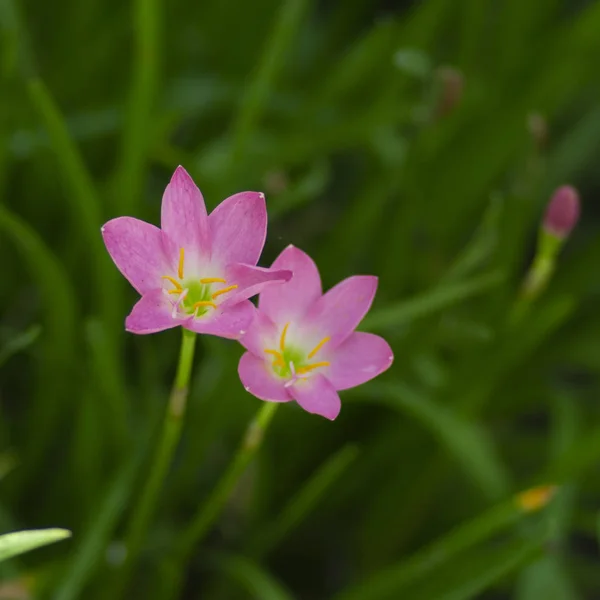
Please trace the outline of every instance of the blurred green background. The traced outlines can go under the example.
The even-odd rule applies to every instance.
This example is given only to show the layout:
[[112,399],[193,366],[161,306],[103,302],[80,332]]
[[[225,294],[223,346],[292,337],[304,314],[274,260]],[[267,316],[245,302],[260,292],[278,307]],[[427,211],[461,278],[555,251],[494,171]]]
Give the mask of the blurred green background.
[[[109,261],[99,231],[107,219],[126,214],[158,224],[161,195],[176,165],[183,164],[199,185],[210,209],[227,196],[245,189],[265,191],[270,217],[268,240],[261,264],[266,265],[290,242],[310,253],[319,264],[325,288],[357,272],[380,276],[376,304],[362,327],[387,337],[397,355],[393,367],[376,381],[342,394],[343,412],[333,424],[288,404],[279,410],[258,455],[188,567],[180,598],[285,600],[592,599],[600,597],[599,532],[600,393],[600,223],[594,201],[600,189],[600,2],[567,0],[426,0],[409,2],[278,0],[233,1],[0,0],[0,363],[0,531],[55,525],[72,529],[73,539],[0,565],[0,598],[168,599],[169,553],[229,462],[260,401],[244,392],[236,373],[240,345],[207,336],[200,338],[184,434],[128,587],[116,596],[124,555],[123,536],[138,501],[177,362],[179,331],[135,338],[122,325],[137,296]],[[548,290],[526,306],[517,324],[512,320],[545,205],[556,185],[575,184],[582,196],[582,219],[563,250]],[[514,499],[516,492],[544,483],[561,485],[546,509],[529,515]]]

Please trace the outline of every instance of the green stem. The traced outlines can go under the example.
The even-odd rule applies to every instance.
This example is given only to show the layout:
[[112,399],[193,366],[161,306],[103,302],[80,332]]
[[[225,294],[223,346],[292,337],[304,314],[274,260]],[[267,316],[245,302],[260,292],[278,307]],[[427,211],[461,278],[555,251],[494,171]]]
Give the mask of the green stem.
[[166,597],[171,598],[175,597],[181,585],[185,568],[195,548],[203,539],[220,514],[240,478],[260,447],[266,431],[279,404],[274,402],[264,402],[257,414],[247,427],[244,437],[233,460],[223,474],[207,500],[199,509],[189,526],[186,530],[176,551],[172,565],[172,580]]
[[151,470],[142,490],[139,502],[135,508],[132,519],[126,537],[127,557],[122,567],[118,583],[118,590],[110,596],[116,598],[120,597],[127,584],[141,548],[144,537],[157,506],[160,491],[175,450],[180,439],[183,421],[186,409],[188,389],[192,368],[196,338],[196,334],[186,329],[182,329],[183,334],[178,367],[173,388],[170,395],[162,426],[160,437],[151,466]]

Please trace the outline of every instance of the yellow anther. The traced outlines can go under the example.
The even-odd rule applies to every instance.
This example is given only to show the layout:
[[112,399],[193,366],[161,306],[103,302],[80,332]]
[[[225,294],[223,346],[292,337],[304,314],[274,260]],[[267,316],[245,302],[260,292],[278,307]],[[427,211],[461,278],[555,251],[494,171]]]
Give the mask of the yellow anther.
[[327,336],[321,340],[317,345],[307,356],[308,360],[309,359],[313,358],[316,354],[323,346],[326,343],[332,339],[328,336]]
[[217,306],[214,302],[210,301],[200,301],[193,304],[193,308],[195,309],[201,307],[211,307],[216,309],[218,307]]
[[170,276],[162,276],[162,279],[165,279],[172,283],[176,288],[176,289],[180,294],[183,290],[183,289],[180,283],[174,278]]
[[168,294],[181,294],[183,290],[180,287],[179,289],[175,289],[171,290],[168,291]]
[[178,275],[179,279],[183,279],[184,275],[184,248],[180,248],[179,254]]
[[219,296],[226,293],[238,288],[238,285],[232,285],[225,288],[219,290],[212,294],[212,296],[213,300],[217,298]]
[[308,372],[320,367],[330,366],[330,362],[324,361],[322,361],[297,368],[297,373],[299,374]]
[[268,354],[273,355],[275,358],[273,362],[273,366],[278,366],[285,367],[285,363],[283,357],[280,352],[276,350],[266,349],[264,352]]
[[226,283],[226,280],[221,278],[203,278],[199,280],[201,284],[221,283]]
[[282,331],[280,341],[280,349],[282,353],[285,349],[285,340],[289,324],[290,323],[286,323]]

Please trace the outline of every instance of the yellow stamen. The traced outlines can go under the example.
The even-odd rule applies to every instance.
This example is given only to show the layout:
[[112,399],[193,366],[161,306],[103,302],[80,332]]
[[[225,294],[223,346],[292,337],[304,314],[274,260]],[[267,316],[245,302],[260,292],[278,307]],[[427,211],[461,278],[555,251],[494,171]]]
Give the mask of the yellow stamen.
[[281,337],[280,340],[280,349],[282,353],[285,349],[285,340],[289,324],[290,323],[286,323],[282,331]]
[[219,290],[212,294],[212,296],[213,300],[217,298],[219,296],[233,290],[238,288],[238,285],[232,285],[225,288]]
[[226,280],[221,278],[203,278],[199,280],[201,284],[221,283],[226,283]]
[[175,289],[171,290],[168,291],[168,294],[180,294],[182,293],[182,289],[180,287],[179,289]]
[[285,367],[285,363],[283,357],[280,352],[276,350],[267,349],[263,352],[273,355],[275,358],[273,362],[273,366],[278,366]]
[[184,248],[180,248],[179,254],[178,275],[179,279],[183,279],[184,275]]
[[299,374],[308,372],[320,367],[330,366],[330,362],[324,361],[320,362],[319,362],[307,365],[306,366],[297,368],[297,373]]
[[526,512],[534,512],[544,507],[550,501],[557,491],[557,486],[551,485],[543,485],[529,489],[521,493],[516,495],[516,502],[521,509]]
[[313,358],[320,349],[321,349],[324,344],[328,342],[331,338],[327,335],[326,337],[322,339],[312,351],[308,354],[307,358],[309,359]]
[[162,276],[162,278],[167,280],[173,284],[176,288],[178,292],[181,292],[183,289],[180,283],[174,278],[170,276]]
[[218,307],[217,306],[214,302],[210,301],[200,301],[193,304],[193,308],[195,309],[201,307],[211,307],[216,309]]

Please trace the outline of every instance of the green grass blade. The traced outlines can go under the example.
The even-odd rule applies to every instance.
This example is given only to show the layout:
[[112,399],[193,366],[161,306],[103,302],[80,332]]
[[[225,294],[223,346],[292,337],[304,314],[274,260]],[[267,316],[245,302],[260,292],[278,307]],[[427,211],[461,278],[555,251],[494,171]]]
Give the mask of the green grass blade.
[[326,492],[342,475],[354,461],[358,455],[359,449],[353,445],[346,445],[323,464],[281,511],[274,521],[264,526],[262,531],[255,543],[251,545],[251,552],[260,555],[271,550],[303,520],[311,510],[315,508]]
[[507,529],[532,510],[537,510],[551,497],[543,487],[525,492],[510,500],[494,507],[473,519],[459,526],[440,539],[414,554],[404,562],[392,566],[377,573],[335,597],[336,600],[381,600],[398,597],[402,590],[417,580],[422,580],[436,573],[441,566],[448,563],[460,553],[464,552],[489,539],[496,534]]
[[34,344],[41,334],[42,328],[38,325],[33,325],[26,330],[17,334],[8,341],[0,350],[0,367],[2,367],[12,356],[25,350],[33,344]]
[[388,328],[404,325],[414,320],[434,314],[475,296],[488,292],[501,283],[504,279],[500,273],[491,273],[460,283],[436,287],[432,290],[393,306],[372,311],[362,322],[361,327],[365,329],[378,331]]
[[65,529],[54,528],[49,529],[29,530],[16,532],[5,534],[0,536],[0,561],[16,556],[37,548],[65,539],[71,536],[71,532]]
[[247,147],[249,141],[266,105],[268,97],[273,85],[285,62],[288,50],[291,46],[300,27],[305,14],[311,4],[311,0],[284,0],[279,11],[272,31],[268,39],[260,60],[255,72],[248,84],[241,100],[241,104],[233,125],[233,136],[230,165],[234,166],[241,158]]
[[258,600],[293,600],[293,596],[285,588],[260,566],[256,563],[244,557],[228,555],[216,559],[216,565],[218,570],[223,571],[232,580],[236,582],[248,592],[250,598]]
[[110,485],[105,495],[99,503],[97,511],[92,514],[92,518],[80,542],[75,548],[70,562],[62,580],[58,585],[53,596],[53,600],[76,600],[82,597],[83,590],[104,557],[107,546],[122,514],[125,510],[132,493],[136,477],[145,455],[146,443],[139,443],[135,453],[123,466]]
[[121,143],[121,156],[116,178],[116,184],[114,192],[114,207],[121,214],[135,214],[142,195],[145,179],[149,151],[151,143],[150,137],[152,130],[154,104],[158,85],[159,73],[161,15],[161,0],[135,0],[134,7],[135,56],[132,71],[132,82]]
[[509,491],[509,474],[496,452],[493,442],[484,429],[474,422],[469,421],[454,414],[445,407],[435,404],[427,395],[418,393],[401,383],[382,383],[374,382],[369,387],[370,393],[366,399],[371,402],[383,402],[396,409],[408,413],[419,421],[426,429],[430,431],[457,461],[465,472],[482,491],[491,499],[498,499]]

